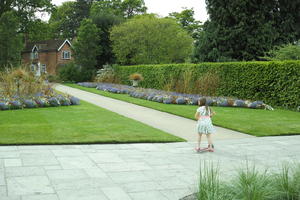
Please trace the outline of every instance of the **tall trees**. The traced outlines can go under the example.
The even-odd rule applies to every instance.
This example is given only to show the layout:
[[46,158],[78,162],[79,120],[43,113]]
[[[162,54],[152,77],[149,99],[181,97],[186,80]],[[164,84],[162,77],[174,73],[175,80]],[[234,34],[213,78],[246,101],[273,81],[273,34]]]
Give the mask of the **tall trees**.
[[118,26],[113,27],[111,33],[111,37],[113,44],[113,50],[119,62],[123,64],[151,64],[184,62],[189,56],[191,52],[193,40],[186,31],[181,28],[174,19],[158,18],[152,15],[145,15],[136,17]]
[[91,16],[91,18],[94,24],[101,30],[99,34],[99,41],[98,45],[101,46],[102,50],[101,52],[97,57],[97,67],[101,67],[105,64],[110,64],[115,63],[115,57],[112,51],[112,46],[110,38],[110,32],[112,27],[119,24],[123,21],[123,18],[108,12],[101,12]]
[[185,8],[183,11],[179,12],[173,12],[168,15],[172,18],[175,18],[178,23],[195,39],[197,39],[202,28],[201,22],[195,19],[194,16],[195,13],[193,9],[189,9]]
[[97,1],[92,4],[91,12],[91,16],[104,11],[105,12],[111,13],[115,15],[124,17],[125,18],[130,18],[136,15],[143,14],[145,14],[147,9],[145,5],[144,0],[100,0],[102,1]]
[[218,61],[235,59],[236,60],[257,60],[274,46],[280,44],[297,40],[299,36],[299,20],[300,0],[291,1],[279,0],[246,0],[242,1],[238,0],[227,1],[221,0],[206,0],[207,10],[211,19],[204,24],[204,33],[202,33],[196,47],[196,57],[201,61]]
[[0,18],[0,68],[9,65],[16,65],[20,63],[21,55],[21,51],[23,47],[22,39],[22,35],[18,33],[19,25],[19,20],[15,13],[13,11],[9,11],[2,14]]
[[74,2],[70,1],[68,2],[64,2],[61,6],[58,7],[53,11],[50,19],[49,22],[52,28],[56,34],[56,37],[64,38],[68,38],[71,39],[75,37],[78,29],[82,20],[89,17],[91,2],[90,0],[78,0]]
[[78,35],[74,44],[73,43],[73,48],[75,60],[76,64],[80,65],[81,67],[87,71],[92,72],[94,71],[97,63],[96,55],[97,57],[100,53],[102,49],[101,48],[98,44],[99,40],[100,31],[96,26],[90,19],[85,19],[81,21],[81,25],[78,31]]
[[35,20],[35,14],[38,12],[49,12],[51,11],[53,7],[51,3],[51,0],[1,0],[0,3],[0,17],[6,12],[14,10],[20,21],[20,29],[19,31],[23,32],[27,32],[27,29],[31,22]]

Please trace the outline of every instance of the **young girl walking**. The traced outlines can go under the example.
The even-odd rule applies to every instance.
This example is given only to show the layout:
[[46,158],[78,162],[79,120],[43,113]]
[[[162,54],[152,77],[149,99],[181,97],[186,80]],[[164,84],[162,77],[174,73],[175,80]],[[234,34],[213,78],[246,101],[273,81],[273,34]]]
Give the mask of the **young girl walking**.
[[[215,132],[214,128],[212,124],[211,117],[216,113],[211,110],[211,109],[206,103],[206,98],[201,98],[198,102],[199,107],[196,112],[195,115],[196,120],[198,121],[197,126],[198,137],[198,141],[196,149],[197,152],[201,152],[199,151],[206,149],[211,152],[214,152],[214,148],[211,135]],[[203,134],[206,135],[208,142],[208,148],[201,149],[200,147],[201,139]]]

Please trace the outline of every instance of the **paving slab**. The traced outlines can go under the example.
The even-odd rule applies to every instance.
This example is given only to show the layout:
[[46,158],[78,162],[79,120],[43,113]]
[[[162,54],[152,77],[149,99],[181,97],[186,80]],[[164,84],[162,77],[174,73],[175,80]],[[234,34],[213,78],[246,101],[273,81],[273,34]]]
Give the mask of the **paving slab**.
[[[33,147],[42,154],[28,155],[21,153],[25,148],[20,146],[12,151],[20,158],[1,158],[3,167],[0,171],[0,200],[7,200],[102,200],[128,199],[133,200],[151,200],[155,199],[168,200],[176,200],[196,191],[200,166],[207,162],[212,162],[220,167],[221,178],[227,180],[237,173],[238,169],[246,167],[246,163],[255,164],[257,169],[268,169],[275,172],[279,170],[283,162],[300,162],[300,136],[281,136],[283,137],[247,138],[215,141],[216,151],[212,153],[202,153],[198,154],[194,152],[195,142],[179,143],[137,144],[101,145],[70,145],[66,148],[58,145],[43,147]],[[4,159],[21,159],[31,157],[41,161],[26,162],[29,166],[4,166]],[[55,164],[46,163],[44,159],[45,155],[49,155],[51,160],[56,160]],[[95,153],[86,152],[82,150],[95,150]],[[4,153],[9,149],[3,148]],[[28,151],[33,149],[26,147]],[[73,154],[77,152],[78,156]]]
[[[196,130],[196,121],[163,112],[140,106],[122,101],[106,97],[74,88],[59,84],[57,84],[53,87],[57,90],[77,97],[78,98],[98,106],[117,113],[126,117],[136,120],[153,127],[185,139],[188,141],[196,141],[197,137]],[[220,127],[216,127],[216,133],[213,137],[217,139],[249,138],[254,136],[249,135],[238,132]]]

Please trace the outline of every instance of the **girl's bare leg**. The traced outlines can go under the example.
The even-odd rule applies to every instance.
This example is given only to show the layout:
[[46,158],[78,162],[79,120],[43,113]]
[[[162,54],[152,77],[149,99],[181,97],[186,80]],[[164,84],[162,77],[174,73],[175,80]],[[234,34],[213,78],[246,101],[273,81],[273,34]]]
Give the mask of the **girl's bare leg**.
[[214,144],[212,142],[212,138],[211,134],[206,134],[209,146],[210,145]]
[[200,149],[200,146],[202,134],[200,133],[198,133],[198,139],[197,148]]
[[213,134],[207,134],[206,137],[207,135],[208,145],[208,150],[212,152],[214,151],[212,140],[212,136],[211,135]]

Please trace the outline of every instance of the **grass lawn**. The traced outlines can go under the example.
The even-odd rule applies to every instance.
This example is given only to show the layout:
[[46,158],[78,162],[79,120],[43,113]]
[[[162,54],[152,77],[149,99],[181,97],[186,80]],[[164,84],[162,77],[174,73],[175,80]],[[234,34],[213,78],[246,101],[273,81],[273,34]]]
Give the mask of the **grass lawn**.
[[[218,107],[212,107],[212,109],[218,114],[214,116],[213,121],[215,125],[249,134],[256,136],[266,136],[285,135],[289,135],[300,134],[300,113],[292,111],[277,109],[274,111],[270,111],[254,109],[242,108]],[[88,88],[76,85],[77,84],[65,84],[65,85],[84,90],[90,92],[120,100],[143,106],[166,112],[187,118],[193,119],[194,114],[198,106],[184,105],[169,105],[145,100],[131,97],[125,94],[115,94],[103,91],[97,90],[94,88]]]
[[185,140],[169,134],[136,121],[106,110],[85,102],[81,101],[81,105],[77,106],[69,106],[45,108],[17,110],[4,111],[0,111],[0,117],[1,121],[0,126],[0,144],[63,144],[86,143],[125,143],[148,142],[180,142]]

